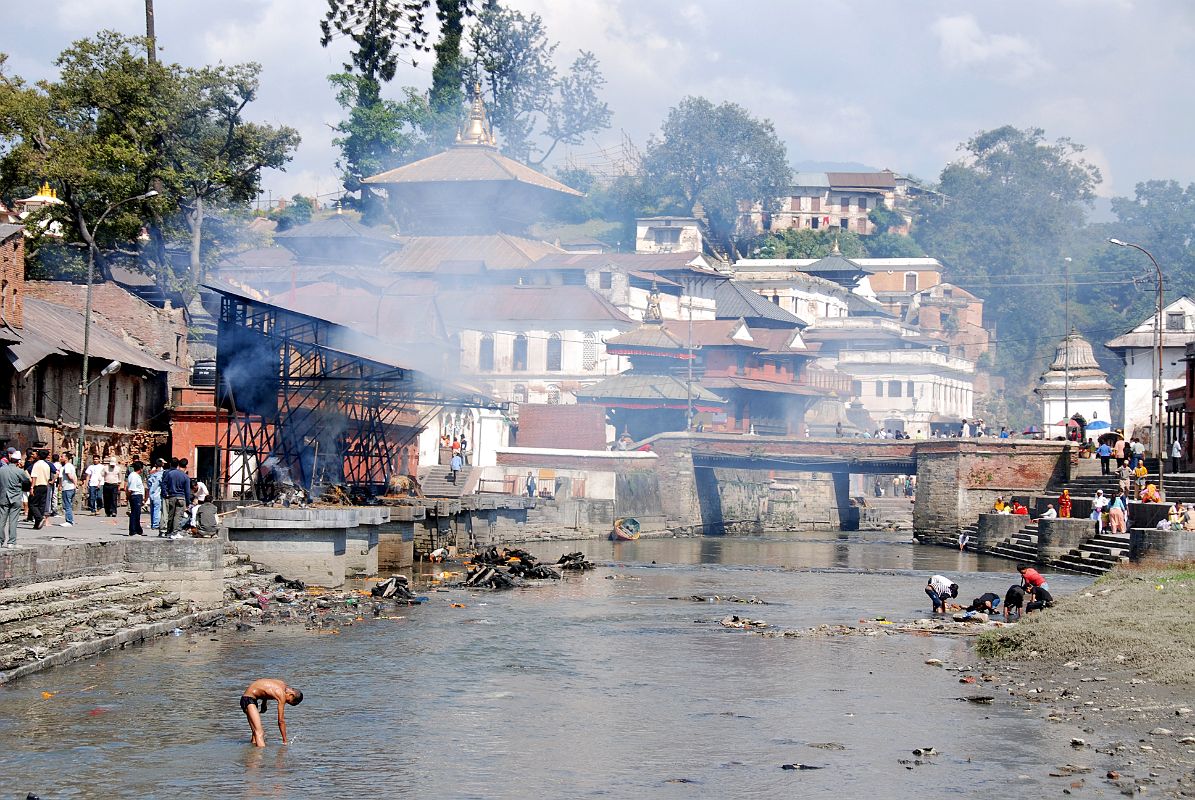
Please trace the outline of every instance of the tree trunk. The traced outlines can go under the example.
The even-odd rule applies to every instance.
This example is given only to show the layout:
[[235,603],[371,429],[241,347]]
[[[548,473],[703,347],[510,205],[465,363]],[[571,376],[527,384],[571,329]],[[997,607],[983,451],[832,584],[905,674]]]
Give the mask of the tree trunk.
[[201,282],[204,277],[201,256],[202,227],[204,218],[203,198],[199,197],[195,201],[192,211],[186,215],[191,234],[190,251],[190,271],[196,283]]

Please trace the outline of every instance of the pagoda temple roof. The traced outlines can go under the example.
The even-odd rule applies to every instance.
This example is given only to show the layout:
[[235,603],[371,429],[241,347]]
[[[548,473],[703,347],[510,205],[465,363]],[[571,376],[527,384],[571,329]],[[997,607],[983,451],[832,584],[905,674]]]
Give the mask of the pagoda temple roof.
[[574,196],[584,196],[580,192],[499,153],[496,147],[486,144],[460,143],[438,154],[364,179],[364,184],[394,186],[435,183],[440,184],[452,183],[501,182],[521,183],[548,191]]

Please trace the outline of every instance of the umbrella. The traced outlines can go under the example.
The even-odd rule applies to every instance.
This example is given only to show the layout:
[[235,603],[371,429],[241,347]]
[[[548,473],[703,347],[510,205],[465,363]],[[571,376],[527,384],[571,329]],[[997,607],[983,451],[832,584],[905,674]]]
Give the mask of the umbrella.
[[1063,419],[1053,424],[1058,426],[1079,427],[1079,423],[1072,419]]
[[1089,430],[1099,430],[1108,429],[1112,426],[1106,421],[1102,420],[1095,420],[1087,424],[1086,429]]
[[1041,433],[1040,429],[1036,425],[1031,425],[1022,432],[1025,434],[1034,434]]

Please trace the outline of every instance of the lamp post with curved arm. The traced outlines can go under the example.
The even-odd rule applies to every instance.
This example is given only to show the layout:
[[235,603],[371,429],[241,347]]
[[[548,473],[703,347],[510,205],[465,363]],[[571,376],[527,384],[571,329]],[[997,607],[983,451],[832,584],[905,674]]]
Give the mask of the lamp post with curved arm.
[[1158,491],[1164,496],[1164,480],[1165,445],[1163,438],[1164,399],[1163,394],[1163,338],[1162,334],[1164,298],[1163,273],[1157,261],[1149,251],[1140,245],[1109,237],[1108,242],[1113,245],[1135,249],[1145,254],[1153,265],[1156,275],[1156,314],[1155,325],[1156,371],[1154,377],[1154,435],[1158,457]]
[[[142,194],[124,199],[108,205],[92,227],[91,234],[92,242],[88,250],[88,264],[84,320],[84,335],[81,379],[79,384],[80,404],[79,426],[76,453],[77,467],[81,474],[85,467],[83,463],[85,433],[87,422],[89,399],[88,392],[90,387],[98,378],[89,382],[90,338],[96,246],[93,240],[103,222],[113,210],[124,204],[157,196],[159,192],[154,189]],[[110,364],[99,377],[110,374]],[[113,362],[119,370],[119,362]]]

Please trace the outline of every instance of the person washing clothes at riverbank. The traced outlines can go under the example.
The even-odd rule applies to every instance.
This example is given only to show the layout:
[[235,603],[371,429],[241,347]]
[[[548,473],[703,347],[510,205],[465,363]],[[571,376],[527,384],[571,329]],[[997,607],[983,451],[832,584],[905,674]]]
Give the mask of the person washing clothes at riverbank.
[[1028,601],[1025,606],[1025,614],[1051,607],[1054,603],[1054,598],[1048,589],[1043,585],[1026,589],[1026,596]]
[[1015,616],[1019,620],[1022,613],[1025,601],[1025,591],[1018,585],[1014,585],[1009,587],[1004,599],[1004,603],[1003,614],[1005,623],[1009,622],[1015,609]]
[[251,743],[256,747],[265,747],[265,736],[260,714],[267,710],[269,700],[274,700],[277,705],[277,722],[283,745],[288,743],[286,726],[284,716],[284,706],[289,705],[297,706],[303,701],[304,696],[301,690],[289,686],[281,679],[258,679],[249,685],[240,698],[240,709],[247,717],[252,733]]
[[987,592],[978,597],[973,599],[971,604],[967,607],[966,611],[993,614],[997,612],[1001,599],[998,594],[991,592]]
[[959,585],[947,577],[940,575],[933,575],[928,581],[924,591],[930,598],[933,605],[932,613],[944,613],[948,610],[949,600],[957,598],[959,593]]
[[1048,590],[1048,583],[1044,577],[1035,569],[1027,565],[1018,565],[1017,570],[1021,578],[1021,587],[1026,590],[1033,588],[1044,588]]

